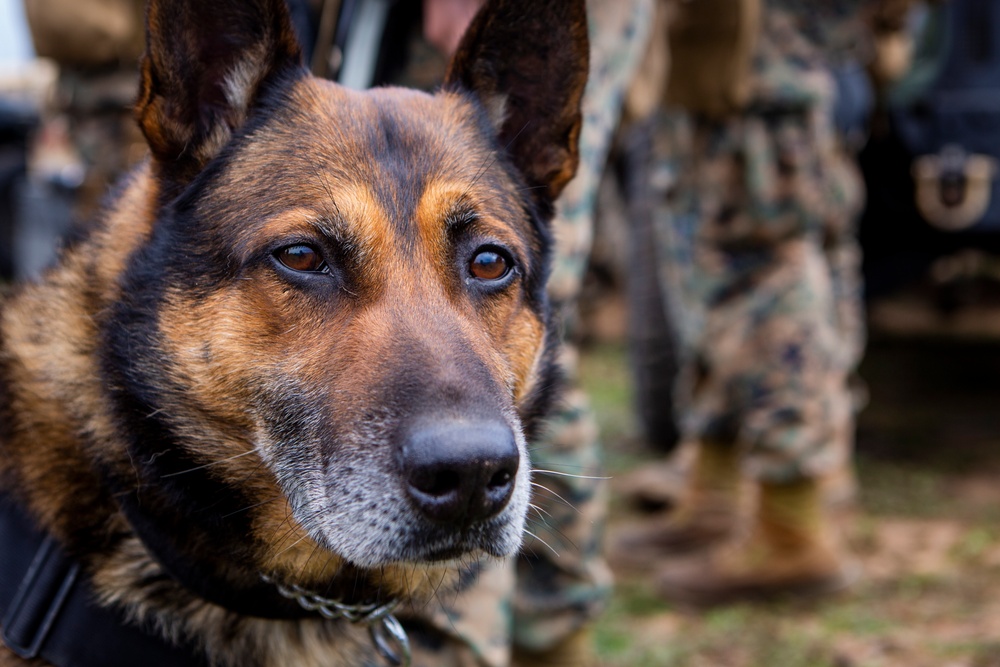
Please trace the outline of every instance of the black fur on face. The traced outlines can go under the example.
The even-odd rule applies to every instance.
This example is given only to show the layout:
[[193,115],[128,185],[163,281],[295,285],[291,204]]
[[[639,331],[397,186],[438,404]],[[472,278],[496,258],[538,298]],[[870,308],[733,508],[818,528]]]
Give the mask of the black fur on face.
[[[148,243],[134,255],[123,278],[123,295],[106,326],[108,385],[116,387],[121,429],[132,436],[130,469],[122,468],[118,485],[128,489],[138,473],[142,490],[156,483],[158,498],[142,502],[149,531],[184,537],[175,541],[212,555],[226,572],[237,563],[245,574],[276,565],[268,561],[284,548],[269,533],[278,518],[260,518],[287,503],[304,531],[300,558],[316,560],[316,548],[361,567],[430,560],[443,553],[509,554],[518,547],[527,498],[527,465],[522,466],[509,510],[481,525],[441,527],[425,520],[409,505],[395,454],[409,424],[420,419],[475,419],[500,421],[516,433],[521,457],[526,460],[525,431],[553,386],[552,344],[544,286],[552,239],[516,168],[498,152],[497,140],[483,131],[487,119],[467,95],[379,91],[362,94],[304,78],[272,91],[264,116],[251,115],[248,124],[161,214]],[[272,504],[237,473],[199,465],[253,451],[271,485]],[[490,285],[469,277],[469,262],[482,247],[501,252],[511,265],[508,277]],[[305,245],[324,256],[324,272],[294,272],[275,261],[276,251]],[[239,534],[257,537],[235,553],[230,546]]]

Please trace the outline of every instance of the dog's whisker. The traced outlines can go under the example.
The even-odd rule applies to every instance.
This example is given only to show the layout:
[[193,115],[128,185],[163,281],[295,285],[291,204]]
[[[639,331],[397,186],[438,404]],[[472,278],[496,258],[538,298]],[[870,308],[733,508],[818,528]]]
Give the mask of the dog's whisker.
[[355,571],[354,581],[353,584],[352,597],[357,597],[358,591],[359,583],[361,579],[361,574],[359,571]]
[[[278,557],[290,550],[306,539],[311,539],[310,533],[303,524],[294,521],[290,513],[286,517],[282,523],[290,523],[294,522],[297,525],[292,525],[274,545],[274,548],[279,548],[298,530],[302,530],[304,534],[293,543],[287,547],[271,555],[268,560],[269,565],[275,562]],[[306,524],[310,521],[321,513],[317,511],[305,518]]]
[[489,170],[496,161],[498,156],[496,151],[490,151],[484,159],[479,169],[473,178],[471,182],[462,193],[461,198],[464,198],[478,182],[482,176]]
[[[581,464],[577,465],[560,462],[558,464],[551,462],[547,465],[557,465],[565,469],[576,469],[584,471],[589,471],[593,472],[595,469],[599,469],[599,467],[592,464],[587,465]],[[538,451],[536,450],[529,450],[532,451]]]
[[171,450],[168,449],[153,453],[146,462],[147,465],[154,463],[157,459],[166,454]]
[[570,508],[577,512],[578,514],[582,514],[578,508],[553,490],[533,480],[529,483],[535,487],[544,491],[550,494]]
[[219,518],[223,519],[257,508],[284,498],[284,496],[279,495],[263,501],[246,506],[242,508],[223,515]]
[[136,486],[135,493],[138,497],[139,490],[142,484],[138,469],[135,464],[131,453],[127,447],[125,449],[126,454],[128,457],[130,465],[136,477]]
[[309,555],[305,560],[302,565],[303,568],[307,568],[319,551],[319,546],[314,543],[311,551]]
[[443,585],[447,576],[447,572],[442,570],[439,577],[437,585],[433,587],[431,594],[428,600],[424,605],[425,607],[432,601],[437,600],[438,602],[443,604],[443,601],[439,597],[439,593],[440,589]]
[[[267,542],[274,544],[273,545],[274,550],[280,547],[296,529],[296,526],[290,525],[292,522],[291,508],[286,505],[286,515],[284,519],[278,523]],[[274,541],[279,532],[286,526],[290,526],[280,539]],[[275,556],[271,555],[268,559],[268,564],[272,563]]]
[[536,444],[538,443],[529,445],[528,450],[530,452],[536,452],[550,450],[554,449],[555,445],[551,443],[545,444]]
[[302,536],[290,545],[284,549],[277,553],[271,558],[272,562],[278,557],[289,551],[305,540],[309,538],[308,534]]
[[539,469],[536,468],[531,470],[534,473],[544,474],[581,479],[602,480],[609,480],[613,478],[607,476],[596,476],[582,475],[551,470]]
[[530,531],[526,530],[523,532],[538,541],[549,549],[558,559],[562,555],[547,542],[537,535]]
[[541,530],[547,531],[552,534],[559,537],[561,543],[568,545],[578,552],[580,549],[573,539],[568,536],[560,529],[542,520],[532,519],[528,519],[532,525],[537,527]]
[[265,463],[262,458],[246,475],[238,480],[237,486],[241,486],[247,482],[252,478],[256,476],[265,465]]
[[540,506],[529,502],[528,504],[529,508],[534,510],[538,513],[541,518],[543,515],[552,518],[554,518],[552,514]]
[[273,544],[273,551],[269,558],[268,563],[273,563],[277,556],[285,551],[278,551],[285,543],[297,530],[298,526],[291,526],[284,532],[279,540]]
[[252,449],[245,452],[229,457],[204,464],[181,471],[161,475],[161,478],[169,478],[197,471],[244,457],[256,453],[256,450]]
[[406,590],[413,590],[413,573],[415,570],[415,564],[410,564],[412,565],[408,568],[403,567],[402,576],[404,584]]
[[275,526],[273,531],[269,536],[266,543],[272,543],[282,528],[291,521],[292,515],[292,509],[289,503],[285,502],[285,518],[277,524]]
[[[325,580],[336,579],[342,570],[344,565],[343,561],[331,552],[327,551],[327,561],[321,569],[319,574],[321,580]],[[338,563],[335,571],[329,575],[327,575],[327,571],[334,562]]]

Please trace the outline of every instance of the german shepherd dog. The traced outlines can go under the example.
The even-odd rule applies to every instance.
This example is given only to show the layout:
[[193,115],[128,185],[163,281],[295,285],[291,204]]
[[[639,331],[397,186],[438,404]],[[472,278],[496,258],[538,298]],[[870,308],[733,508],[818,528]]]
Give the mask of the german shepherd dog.
[[[490,0],[474,20],[435,95],[394,87],[358,92],[309,76],[283,0],[150,0],[136,116],[152,155],[120,184],[97,222],[63,251],[61,259],[39,282],[12,289],[0,310],[0,612],[6,647],[0,647],[0,665],[364,665],[403,661],[392,604],[418,604],[466,579],[463,570],[482,557],[507,557],[518,551],[530,493],[526,435],[543,412],[553,385],[553,342],[545,293],[553,202],[576,169],[588,51],[584,0]],[[125,634],[106,637],[89,627],[115,618]],[[371,639],[358,618],[381,630]],[[183,653],[173,663],[162,658],[175,648]]]

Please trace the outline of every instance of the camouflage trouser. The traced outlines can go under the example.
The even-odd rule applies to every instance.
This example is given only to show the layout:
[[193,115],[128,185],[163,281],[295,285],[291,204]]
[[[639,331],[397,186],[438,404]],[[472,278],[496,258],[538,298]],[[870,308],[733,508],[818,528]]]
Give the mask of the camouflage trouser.
[[[585,395],[575,386],[576,352],[567,344],[561,356],[570,388],[538,442],[531,444],[534,490],[525,547],[515,562],[487,562],[475,586],[425,612],[434,626],[456,641],[418,648],[414,663],[427,667],[464,666],[503,667],[509,664],[512,644],[532,651],[550,648],[594,618],[604,607],[611,590],[611,576],[599,549],[606,506],[606,483],[599,479],[601,465],[597,426]],[[564,323],[571,323],[593,237],[593,213],[598,186],[613,133],[618,122],[623,95],[641,55],[652,12],[652,0],[588,0],[591,44],[591,70],[583,104],[585,114],[579,171],[559,200],[555,225],[557,248],[550,293]]]
[[[600,613],[610,593],[611,576],[601,554],[601,541],[607,501],[607,483],[600,479],[601,459],[596,422],[585,394],[576,386],[578,356],[574,347],[566,343],[561,360],[570,387],[562,403],[549,422],[546,435],[532,447],[532,465],[540,472],[534,475],[537,484],[533,502],[541,508],[530,525],[525,551],[517,564],[517,586],[514,601],[514,645],[535,650],[550,647]],[[653,0],[588,0],[591,44],[591,67],[583,104],[584,124],[580,138],[580,170],[560,198],[555,221],[556,257],[548,290],[567,330],[571,330],[593,239],[593,222],[597,195],[613,134],[619,121],[624,95],[644,52],[653,13]]]
[[821,475],[843,463],[850,452],[854,415],[848,380],[860,357],[864,340],[860,287],[860,255],[852,229],[862,196],[860,178],[826,131],[824,108],[770,116],[748,113],[721,123],[698,121],[683,112],[664,113],[656,142],[663,182],[669,184],[656,224],[663,254],[661,270],[671,312],[682,342],[679,415],[685,439],[743,446],[749,473],[761,480],[778,481]]

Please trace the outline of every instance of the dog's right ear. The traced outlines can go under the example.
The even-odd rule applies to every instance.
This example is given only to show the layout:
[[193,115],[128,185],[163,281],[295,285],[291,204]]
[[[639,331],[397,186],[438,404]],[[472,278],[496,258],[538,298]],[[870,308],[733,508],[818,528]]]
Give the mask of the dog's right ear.
[[135,114],[163,177],[175,185],[182,185],[192,178],[227,142],[235,129],[242,125],[265,84],[278,76],[303,74],[301,50],[294,34],[285,0],[148,0],[146,25],[146,51],[142,59],[140,88]]
[[464,35],[445,77],[445,87],[473,92],[491,116],[501,144],[524,176],[537,203],[548,209],[575,173],[578,161],[578,142],[582,121],[580,104],[587,78],[589,57],[585,0],[488,0]]

